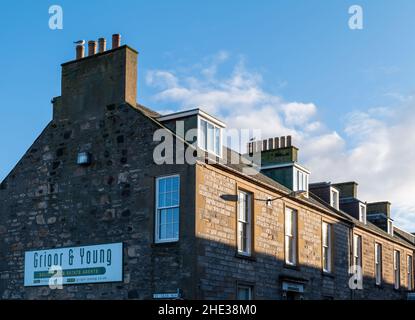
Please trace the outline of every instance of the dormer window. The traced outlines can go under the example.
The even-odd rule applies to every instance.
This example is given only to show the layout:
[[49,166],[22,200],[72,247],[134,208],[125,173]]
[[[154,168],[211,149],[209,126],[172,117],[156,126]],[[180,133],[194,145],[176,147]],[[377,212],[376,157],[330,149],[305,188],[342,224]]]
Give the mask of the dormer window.
[[360,204],[359,207],[359,221],[360,221],[366,224],[366,205],[362,204]]
[[[197,131],[197,147],[219,157],[222,157],[222,140],[223,128],[226,128],[226,124],[220,120],[198,108],[196,109],[188,110],[161,116],[156,119],[161,122],[162,122],[164,126],[173,131],[179,136],[192,144],[194,143],[194,131]],[[181,121],[181,127],[186,130],[178,130],[178,125]],[[188,132],[190,136],[188,139]]]
[[203,118],[199,117],[199,131],[198,144],[200,148],[204,150],[214,154],[221,157],[222,153],[222,128],[207,120]]
[[337,210],[339,210],[339,191],[334,188],[330,188],[330,205]]
[[293,182],[293,191],[306,191],[308,196],[309,184],[309,172],[305,172],[307,171],[301,169],[300,166],[296,165],[298,166],[294,166],[293,177],[294,181]]

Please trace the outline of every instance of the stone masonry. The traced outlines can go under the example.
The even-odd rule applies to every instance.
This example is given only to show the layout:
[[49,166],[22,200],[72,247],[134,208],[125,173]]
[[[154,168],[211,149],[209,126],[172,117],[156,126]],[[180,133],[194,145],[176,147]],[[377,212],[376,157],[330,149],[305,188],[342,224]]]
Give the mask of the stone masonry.
[[[159,142],[153,141],[154,132],[164,126],[157,120],[158,114],[136,103],[137,73],[137,52],[126,45],[96,55],[62,64],[62,95],[53,99],[54,117],[0,186],[0,299],[151,299],[155,292],[175,292],[179,289],[184,299],[236,299],[238,284],[252,285],[254,299],[284,299],[286,293],[281,284],[288,281],[304,285],[303,299],[405,299],[408,289],[406,257],[413,254],[414,246],[352,220],[338,212],[309,199],[284,197],[269,205],[263,201],[253,201],[253,251],[250,257],[237,255],[237,202],[224,199],[225,195],[237,195],[239,190],[251,192],[256,200],[286,196],[288,191],[278,187],[278,182],[247,176],[224,163],[209,164],[203,156],[194,164],[155,165],[152,152]],[[24,287],[24,255],[25,251],[110,243],[123,242],[123,281],[118,283],[102,283],[64,286],[64,290],[52,290],[47,287]],[[179,242],[155,244],[155,181],[158,176],[180,174],[180,217]],[[298,211],[298,264],[294,267],[285,265],[284,236],[284,214],[286,206]],[[363,240],[363,290],[350,290],[349,284],[352,255],[352,237],[354,233],[361,235]],[[330,275],[322,272],[322,225],[323,221],[333,225],[333,267]],[[375,241],[383,244],[383,286],[376,286],[374,278],[374,247]],[[401,250],[401,286],[399,290],[393,289],[393,250]],[[76,163],[78,152],[89,152],[93,161],[85,167]]]

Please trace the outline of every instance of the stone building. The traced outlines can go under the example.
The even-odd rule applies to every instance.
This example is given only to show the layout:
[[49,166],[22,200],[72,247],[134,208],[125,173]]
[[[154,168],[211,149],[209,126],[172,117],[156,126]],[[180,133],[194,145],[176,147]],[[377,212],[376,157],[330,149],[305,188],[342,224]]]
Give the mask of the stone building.
[[[62,95],[53,99],[53,119],[2,183],[0,189],[0,298],[5,299],[142,299],[165,298],[202,299],[405,299],[413,287],[413,264],[414,240],[412,235],[393,226],[388,202],[368,204],[358,199],[356,183],[309,183],[311,172],[298,162],[299,150],[292,145],[291,136],[249,143],[247,154],[242,155],[222,145],[222,136],[226,124],[198,108],[169,115],[161,115],[137,103],[137,51],[127,46],[119,46],[119,36],[114,36],[112,49],[106,51],[104,39],[100,39],[98,54],[93,41],[88,43],[88,56],[84,58],[82,45],[77,46],[77,60],[62,64]],[[57,261],[66,252],[89,250],[90,246],[98,246],[88,268],[62,270],[66,283],[59,290],[40,282],[47,276],[51,264],[64,266]],[[108,251],[107,244],[121,244],[120,259],[112,255],[106,271],[97,255]],[[106,272],[113,267],[117,276],[99,277],[74,272]],[[40,264],[42,270],[34,272],[33,282],[27,275]],[[193,162],[183,161],[183,154],[192,155]],[[162,143],[173,148],[157,152]]]

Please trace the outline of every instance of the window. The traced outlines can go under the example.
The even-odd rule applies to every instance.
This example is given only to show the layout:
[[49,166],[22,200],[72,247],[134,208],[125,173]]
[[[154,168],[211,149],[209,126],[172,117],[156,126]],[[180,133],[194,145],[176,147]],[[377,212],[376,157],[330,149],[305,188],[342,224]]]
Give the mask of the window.
[[179,238],[179,217],[180,195],[180,177],[177,175],[171,176],[157,178],[156,183],[156,217],[155,221],[156,231],[156,242],[168,242],[177,241]]
[[285,260],[286,264],[292,265],[296,265],[297,261],[297,211],[293,209],[286,208],[285,213]]
[[362,240],[360,235],[353,235],[353,266],[356,273],[358,267],[362,268],[362,260],[361,256],[362,252]]
[[376,285],[381,285],[382,281],[382,245],[378,243],[375,243],[375,277]]
[[326,272],[330,273],[332,268],[332,243],[331,236],[332,228],[331,224],[324,222],[323,221],[322,226],[322,245],[323,271]]
[[359,221],[364,222],[362,223],[366,223],[366,206],[362,204],[360,204],[359,207]]
[[237,300],[252,300],[253,298],[253,288],[252,286],[244,285],[238,285],[237,290]]
[[413,260],[412,256],[408,255],[407,258],[407,278],[408,290],[413,290]]
[[200,117],[199,124],[199,147],[206,151],[213,153],[221,157],[221,149],[222,145],[221,138],[221,128],[201,118]]
[[308,191],[309,174],[297,168],[294,168],[293,175],[293,191]]
[[400,285],[400,252],[396,250],[394,250],[394,287],[395,289],[399,289]]
[[339,193],[336,189],[332,188],[330,190],[330,205],[334,208],[338,210],[339,210]]
[[387,224],[387,231],[389,234],[393,236],[393,224],[392,220],[388,219]]
[[238,253],[245,255],[250,255],[251,253],[251,207],[252,195],[249,193],[243,191],[239,191],[238,204],[238,228],[237,232],[238,244]]

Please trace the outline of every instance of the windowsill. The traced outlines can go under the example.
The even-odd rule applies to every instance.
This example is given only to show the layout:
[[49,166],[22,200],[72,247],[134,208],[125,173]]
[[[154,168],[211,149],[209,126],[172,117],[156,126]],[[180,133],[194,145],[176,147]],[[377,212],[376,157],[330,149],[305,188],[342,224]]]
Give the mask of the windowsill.
[[157,242],[153,242],[151,245],[151,247],[173,247],[178,246],[179,242],[179,240],[171,240],[173,241]]
[[236,252],[235,255],[236,258],[244,259],[252,261],[256,261],[256,260],[255,256],[243,254],[238,252]]
[[200,150],[206,154],[204,155],[209,155],[222,159],[222,155],[215,153],[217,152],[207,150],[200,146],[199,145]]
[[322,275],[325,277],[332,278],[334,279],[335,277],[333,273],[331,272],[326,271],[322,271]]
[[299,271],[300,269],[298,265],[295,265],[284,263],[284,268],[294,270]]

